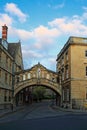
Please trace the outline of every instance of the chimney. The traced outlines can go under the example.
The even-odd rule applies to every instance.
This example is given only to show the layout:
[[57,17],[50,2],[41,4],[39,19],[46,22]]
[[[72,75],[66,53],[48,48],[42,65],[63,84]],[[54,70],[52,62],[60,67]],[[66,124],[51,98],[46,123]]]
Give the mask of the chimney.
[[2,39],[7,40],[7,34],[8,28],[5,23],[3,27],[2,25]]

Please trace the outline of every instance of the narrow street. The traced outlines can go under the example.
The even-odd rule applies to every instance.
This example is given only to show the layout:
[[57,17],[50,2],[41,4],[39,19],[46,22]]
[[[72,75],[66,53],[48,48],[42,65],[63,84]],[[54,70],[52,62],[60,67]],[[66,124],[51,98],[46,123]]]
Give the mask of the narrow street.
[[52,102],[44,101],[43,102],[35,103],[31,105],[23,107],[25,108],[21,110],[16,112],[11,113],[6,115],[1,118],[0,119],[0,130],[87,130],[87,113],[75,113],[63,111],[61,111],[58,109],[55,110],[50,107],[50,106]]
[[0,123],[3,122],[7,122],[17,120],[23,120],[32,119],[43,118],[48,117],[52,117],[65,114],[66,113],[59,110],[55,110],[51,108],[53,107],[50,106],[52,102],[50,101],[42,101],[44,102],[34,103],[32,105],[28,105],[24,107],[25,108],[19,111],[8,114],[1,118],[0,119]]

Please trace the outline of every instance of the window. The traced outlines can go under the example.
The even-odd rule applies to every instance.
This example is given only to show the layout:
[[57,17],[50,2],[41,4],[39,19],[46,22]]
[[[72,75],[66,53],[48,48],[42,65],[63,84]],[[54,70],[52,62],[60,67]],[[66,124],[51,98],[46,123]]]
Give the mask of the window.
[[4,100],[6,103],[7,99],[7,92],[8,91],[4,90]]
[[52,82],[55,82],[55,79],[56,78],[52,77]]
[[64,55],[62,58],[62,64],[64,64]]
[[51,78],[50,77],[48,73],[47,75],[47,79]]
[[69,73],[68,64],[66,67],[66,78],[70,77],[69,76]]
[[20,77],[18,75],[17,77],[17,82],[21,81],[20,80]]
[[64,90],[62,90],[62,96],[64,102]]
[[9,85],[11,85],[11,75],[9,75]]
[[87,99],[87,86],[86,88],[86,101]]
[[26,78],[25,74],[24,76],[23,74],[23,80],[27,79]]
[[69,101],[70,100],[69,89],[70,88],[64,88],[62,91],[63,97],[63,101]]
[[26,95],[26,99],[24,100],[28,101],[28,95]]
[[85,57],[87,57],[87,49],[85,52]]
[[64,67],[62,70],[62,80],[64,80]]
[[10,70],[12,70],[12,64],[10,59]]
[[1,61],[1,56],[2,52],[0,48],[0,50],[0,63]]
[[11,101],[11,97],[9,95],[9,103]]
[[11,92],[9,90],[9,94],[8,101],[11,101]]
[[5,73],[5,83],[7,83],[7,73]]
[[8,56],[6,56],[6,66],[8,69]]
[[87,65],[86,67],[86,71],[85,69],[86,75],[87,77]]
[[1,77],[1,68],[0,70],[0,79]]
[[68,60],[68,50],[66,53],[66,60]]
[[31,76],[29,72],[28,74],[28,78],[29,80]]
[[69,89],[67,87],[67,101],[69,101]]

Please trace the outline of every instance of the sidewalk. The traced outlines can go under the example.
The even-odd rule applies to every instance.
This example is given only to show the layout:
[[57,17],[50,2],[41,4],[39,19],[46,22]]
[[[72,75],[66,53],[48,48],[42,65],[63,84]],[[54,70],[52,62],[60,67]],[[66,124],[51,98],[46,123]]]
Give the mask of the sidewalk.
[[4,109],[0,110],[0,118],[8,114],[13,113],[17,111],[21,110],[25,107],[23,106],[17,106],[19,107],[14,107],[13,110],[9,109]]
[[87,108],[86,110],[84,109],[76,109],[64,108],[57,106],[52,106],[53,109],[59,110],[65,112],[80,113],[86,113],[87,115]]

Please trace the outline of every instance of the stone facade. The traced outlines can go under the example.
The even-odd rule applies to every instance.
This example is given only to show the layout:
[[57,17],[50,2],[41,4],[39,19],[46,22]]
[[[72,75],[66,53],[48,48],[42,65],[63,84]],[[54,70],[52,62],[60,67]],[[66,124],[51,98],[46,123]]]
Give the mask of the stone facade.
[[58,76],[56,72],[49,70],[45,67],[39,63],[35,65],[31,68],[26,70],[19,71],[21,72],[16,72],[15,74],[15,78],[14,93],[14,97],[15,97],[17,102],[19,102],[16,104],[19,104],[20,100],[19,101],[20,97],[23,97],[20,99],[24,99],[22,100],[24,104],[26,97],[26,95],[25,94],[27,89],[31,90],[30,89],[31,88],[32,88],[31,91],[34,87],[41,86],[43,86],[52,90],[60,97],[61,95],[61,89],[58,83]]
[[76,37],[70,37],[66,44],[65,44],[63,48],[57,56],[57,71],[59,75],[60,79],[60,81],[62,88],[62,104],[63,106],[67,106],[67,105],[74,108],[79,108],[84,107],[84,103],[86,102],[87,98],[87,40],[86,38]]
[[[16,43],[8,43],[7,40],[7,36],[6,37],[5,34],[3,37],[3,33],[4,34],[3,32],[6,32],[6,35],[7,35],[7,26],[5,24],[2,28],[2,37],[0,40],[0,109],[5,107],[9,107],[9,106],[12,102],[13,91],[14,79],[14,73],[18,71],[23,69],[22,55],[21,50],[21,46],[20,42]],[[3,29],[6,29],[5,31]]]

